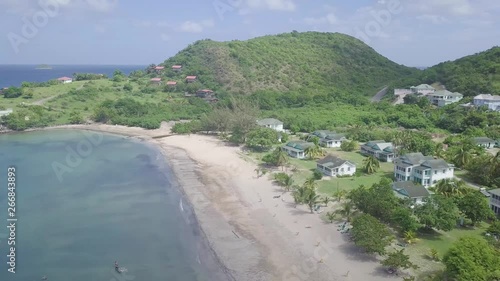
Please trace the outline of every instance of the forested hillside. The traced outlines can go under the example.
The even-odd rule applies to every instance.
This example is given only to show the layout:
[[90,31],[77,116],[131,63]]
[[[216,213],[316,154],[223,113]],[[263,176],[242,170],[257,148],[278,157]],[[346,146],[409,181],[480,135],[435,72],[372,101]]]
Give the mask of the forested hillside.
[[171,79],[182,80],[187,75],[196,75],[202,85],[213,89],[242,94],[249,94],[261,91],[315,93],[345,92],[370,96],[389,82],[420,72],[416,69],[399,65],[384,57],[359,40],[344,34],[309,32],[301,33],[293,32],[277,35],[260,37],[246,41],[216,42],[211,40],[198,41],[183,50],[173,57],[168,59],[163,64],[168,70],[172,65],[179,64],[183,66],[182,74],[177,74],[172,71],[165,71],[164,76]]

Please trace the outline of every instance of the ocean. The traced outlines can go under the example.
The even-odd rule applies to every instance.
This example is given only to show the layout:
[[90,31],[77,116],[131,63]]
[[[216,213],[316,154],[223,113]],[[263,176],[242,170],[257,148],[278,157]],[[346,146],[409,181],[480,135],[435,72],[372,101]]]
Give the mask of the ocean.
[[[54,130],[0,135],[0,281],[34,281],[46,276],[48,281],[127,281],[215,281],[230,280],[217,260],[199,226],[191,206],[179,188],[172,171],[157,148],[126,137],[76,130]],[[15,177],[15,197],[8,193],[8,170],[12,166],[16,172],[10,175],[10,183]],[[15,247],[14,264],[8,264],[12,259],[8,237],[14,237]],[[115,260],[128,271],[118,274],[114,268]],[[9,218],[16,218],[15,230],[7,228]],[[14,210],[8,210],[8,203],[15,199],[15,215],[9,216]],[[15,274],[7,271],[15,265]]]
[[104,74],[111,78],[115,70],[120,70],[127,75],[136,70],[143,70],[148,66],[134,65],[51,65],[52,69],[36,69],[37,65],[0,65],[0,88],[14,86],[19,87],[22,82],[43,82],[61,77],[71,77],[75,73],[89,73]]

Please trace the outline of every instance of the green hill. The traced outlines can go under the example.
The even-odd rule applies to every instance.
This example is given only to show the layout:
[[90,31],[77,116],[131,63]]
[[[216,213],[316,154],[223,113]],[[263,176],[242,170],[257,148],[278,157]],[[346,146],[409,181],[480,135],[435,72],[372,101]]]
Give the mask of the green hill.
[[439,82],[444,85],[448,90],[461,93],[467,96],[474,96],[483,93],[500,94],[500,47],[494,47],[488,50],[452,61],[444,62],[427,69],[406,81],[398,86],[416,85],[420,83],[424,83],[431,84],[435,82]]
[[182,74],[176,74],[172,71],[166,71],[164,75],[178,81],[183,82],[185,75],[196,75],[203,86],[213,89],[243,94],[249,94],[260,91],[299,92],[303,93],[312,92],[316,93],[347,92],[372,96],[382,87],[392,81],[420,72],[417,69],[399,65],[382,56],[361,41],[350,36],[337,33],[306,32],[302,33],[294,32],[284,34],[260,37],[244,41],[217,42],[210,40],[197,41],[161,64],[169,70],[172,65],[179,64],[183,66]]

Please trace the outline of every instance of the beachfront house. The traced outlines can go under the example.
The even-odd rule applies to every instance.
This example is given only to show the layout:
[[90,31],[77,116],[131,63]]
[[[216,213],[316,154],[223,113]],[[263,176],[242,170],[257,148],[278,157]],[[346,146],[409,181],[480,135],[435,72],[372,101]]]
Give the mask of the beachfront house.
[[391,142],[386,142],[382,140],[377,140],[373,141],[370,141],[360,147],[360,152],[365,156],[373,156],[379,160],[383,162],[392,162],[395,156],[393,145]]
[[322,159],[317,161],[317,170],[328,176],[334,177],[339,176],[351,176],[355,174],[356,170],[356,165],[348,161],[332,155],[329,155]]
[[425,156],[421,153],[408,153],[394,160],[394,176],[397,182],[406,181],[412,181],[426,187],[432,187],[439,181],[445,179],[454,179],[454,165],[448,163],[442,159],[435,159],[431,156]]
[[500,111],[500,96],[498,95],[485,94],[481,94],[476,96],[473,98],[473,105],[477,107],[486,107],[490,110],[495,111]]
[[299,159],[304,159],[306,156],[305,150],[310,147],[314,146],[315,144],[310,142],[302,141],[292,141],[294,142],[289,142],[284,146],[281,148],[291,157]]
[[416,205],[420,205],[424,204],[424,200],[430,196],[429,191],[423,186],[415,183],[411,181],[405,181],[403,182],[395,182],[392,184],[392,188],[396,197],[403,199],[409,199],[412,203]]
[[439,91],[435,91],[434,93],[426,95],[429,100],[432,104],[436,106],[441,107],[454,103],[455,103],[463,99],[463,95],[457,92],[453,93],[449,91],[445,90],[441,90]]
[[172,68],[172,70],[176,72],[180,72],[182,70],[182,66],[180,65],[173,65]]
[[494,189],[487,191],[491,194],[490,201],[490,205],[491,209],[496,213],[494,214],[500,215],[500,189]]
[[264,119],[258,120],[257,123],[260,126],[270,128],[279,132],[284,132],[283,123],[283,122],[277,119],[271,118],[266,118]]
[[495,140],[485,137],[475,137],[474,139],[473,137],[473,141],[476,145],[486,148],[484,149],[489,149],[495,147],[496,142],[495,141]]
[[0,113],[0,117],[6,116],[11,114],[13,111],[12,109],[8,109],[4,110],[1,110]]
[[212,90],[206,89],[202,89],[204,90],[199,90],[196,92],[196,96],[202,98],[213,98],[214,96],[214,92]]
[[73,81],[73,79],[68,77],[61,77],[57,79],[60,83],[64,84],[68,83],[72,83]]
[[151,84],[157,85],[161,85],[162,81],[162,79],[160,78],[154,78],[150,79]]
[[186,82],[189,83],[195,82],[197,78],[196,76],[186,76]]
[[308,136],[308,140],[309,139],[313,137],[318,137],[320,145],[321,145],[328,148],[340,147],[342,143],[343,142],[347,140],[344,134],[338,134],[335,132],[324,130],[320,130],[314,132]]

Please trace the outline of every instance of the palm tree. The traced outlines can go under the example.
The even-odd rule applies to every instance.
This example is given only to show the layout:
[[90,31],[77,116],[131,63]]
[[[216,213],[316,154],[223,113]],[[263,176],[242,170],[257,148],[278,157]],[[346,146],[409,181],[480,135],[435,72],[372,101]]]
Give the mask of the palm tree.
[[318,145],[316,144],[313,146],[307,147],[304,152],[308,157],[312,159],[316,159],[321,157],[325,155],[325,150]]
[[406,231],[404,234],[405,241],[409,244],[413,244],[411,243],[415,242],[416,238],[416,233],[413,231]]
[[347,195],[347,191],[345,190],[339,190],[338,187],[336,191],[333,195],[337,200],[339,202]]
[[373,156],[369,156],[363,160],[363,163],[365,171],[368,174],[372,174],[376,172],[379,167],[380,169],[380,163],[378,159]]
[[445,152],[443,143],[437,143],[434,149],[434,156],[437,158],[441,158],[441,159],[445,158]]
[[306,189],[306,193],[303,202],[309,206],[311,213],[314,213],[314,208],[317,204],[321,202],[320,199],[320,195],[317,194],[315,190],[316,189]]
[[284,166],[285,166],[289,163],[289,159],[287,153],[280,147],[278,147],[275,151],[275,157],[276,165],[282,167],[282,171],[284,170]]
[[350,222],[355,212],[355,207],[352,201],[347,201],[342,204],[342,208],[339,210],[337,212],[344,217],[345,217],[348,222]]
[[295,208],[298,204],[303,204],[306,193],[308,189],[303,186],[295,186],[292,195],[294,199],[295,204]]
[[335,221],[336,215],[334,212],[327,212],[326,215],[327,218],[330,223],[333,223],[334,219]]
[[286,192],[290,191],[294,183],[293,176],[289,175],[287,175],[287,176],[283,178],[283,185]]
[[448,197],[462,196],[468,192],[470,188],[468,188],[466,184],[463,180],[451,179],[442,179],[444,180],[440,180],[432,190],[434,190],[436,194],[439,194]]
[[331,198],[327,196],[326,196],[322,199],[322,203],[326,206],[324,207],[328,207],[328,203],[331,202]]
[[303,187],[307,189],[314,190],[314,192],[317,188],[317,184],[315,179],[314,178],[310,178],[308,179],[304,182]]
[[458,167],[463,168],[471,161],[473,156],[472,154],[472,150],[468,145],[464,144],[462,144],[455,153],[455,154],[452,158],[454,162]]

